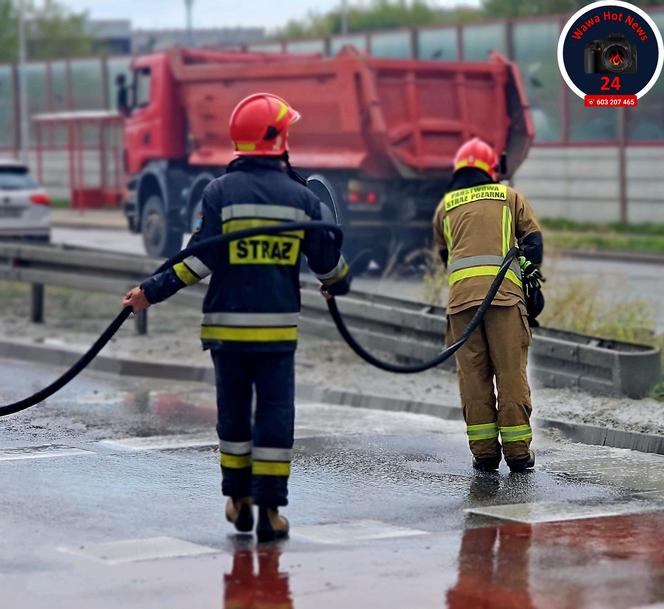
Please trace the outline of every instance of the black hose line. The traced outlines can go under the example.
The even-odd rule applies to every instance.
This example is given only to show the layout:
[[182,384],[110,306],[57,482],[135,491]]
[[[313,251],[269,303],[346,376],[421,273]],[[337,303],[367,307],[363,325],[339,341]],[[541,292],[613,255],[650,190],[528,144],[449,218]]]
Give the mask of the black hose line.
[[328,309],[337,329],[348,345],[358,356],[368,363],[384,371],[402,374],[409,374],[422,372],[435,367],[445,362],[463,346],[473,332],[478,328],[497,293],[513,261],[518,253],[518,247],[510,250],[505,257],[496,276],[491,285],[485,297],[471,320],[458,339],[434,358],[417,364],[407,365],[401,365],[381,360],[370,353],[360,345],[351,333],[345,323],[334,298],[328,300]]
[[61,376],[53,382],[33,395],[16,402],[0,407],[0,417],[11,415],[31,407],[39,403],[48,398],[65,386],[79,374],[97,355],[116,333],[132,312],[131,307],[125,307],[114,319],[85,354]]
[[[0,406],[0,417],[11,415],[36,405],[54,394],[77,376],[81,371],[85,369],[115,334],[132,312],[131,307],[125,307],[116,317],[85,354],[68,370],[51,384],[29,397],[7,405]],[[214,245],[220,245],[233,240],[268,234],[275,234],[297,230],[325,229],[333,233],[339,246],[343,239],[343,233],[340,227],[335,224],[313,221],[315,222],[295,222],[269,226],[250,228],[217,236],[194,244],[181,251],[167,260],[154,271],[153,275],[163,271],[186,258]]]
[[[401,366],[380,360],[365,350],[355,339],[345,324],[333,297],[327,301],[329,311],[340,334],[356,354],[369,363],[383,370],[398,373],[411,373],[420,372],[438,365],[446,360],[464,344],[470,335],[478,326],[496,294],[518,250],[514,247],[507,255],[487,295],[470,323],[460,338],[452,345],[432,360],[411,366]],[[131,307],[125,307],[108,326],[85,354],[62,375],[46,387],[26,398],[0,407],[0,418],[17,413],[38,404],[51,396],[67,384],[86,368],[116,333],[132,312]],[[343,237],[343,232],[337,224],[315,221],[313,222],[294,222],[251,228],[224,234],[193,244],[167,260],[152,275],[163,271],[186,258],[214,245],[221,245],[231,241],[259,235],[276,234],[298,230],[310,230],[315,229],[326,230],[333,233],[340,247]]]

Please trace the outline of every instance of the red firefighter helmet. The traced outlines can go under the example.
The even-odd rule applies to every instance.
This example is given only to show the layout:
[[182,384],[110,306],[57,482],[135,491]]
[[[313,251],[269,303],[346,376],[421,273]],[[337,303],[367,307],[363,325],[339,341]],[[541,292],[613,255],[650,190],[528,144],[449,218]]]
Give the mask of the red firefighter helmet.
[[230,136],[234,143],[236,155],[271,156],[280,156],[287,151],[287,137],[289,127],[300,119],[300,114],[296,111],[281,97],[268,93],[259,93],[248,96],[236,106],[231,115],[229,124]]
[[489,175],[493,180],[497,180],[498,176],[497,166],[498,162],[498,156],[493,148],[484,141],[479,138],[475,137],[462,144],[458,150],[454,159],[454,171],[469,167],[480,169]]

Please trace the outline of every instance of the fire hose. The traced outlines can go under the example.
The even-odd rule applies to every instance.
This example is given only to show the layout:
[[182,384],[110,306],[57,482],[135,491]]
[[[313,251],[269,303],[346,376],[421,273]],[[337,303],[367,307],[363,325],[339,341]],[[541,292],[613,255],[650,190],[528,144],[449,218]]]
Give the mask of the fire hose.
[[[473,332],[478,328],[498,291],[513,261],[519,252],[515,246],[506,255],[486,295],[472,319],[459,338],[431,360],[409,365],[402,365],[382,360],[369,352],[355,339],[345,322],[334,297],[329,297],[327,301],[328,310],[341,336],[352,350],[366,362],[382,370],[394,373],[408,374],[422,372],[442,364],[463,346]],[[316,176],[317,181],[321,183],[329,192],[337,223],[325,221],[291,222],[276,225],[250,228],[217,236],[191,245],[163,263],[153,274],[158,274],[186,258],[212,246],[220,246],[235,240],[261,235],[271,235],[298,230],[325,230],[333,233],[340,247],[343,237],[343,233],[338,221],[339,217],[333,192],[325,181]],[[85,354],[57,379],[47,386],[30,396],[18,401],[0,407],[0,417],[11,415],[27,409],[38,404],[51,396],[65,386],[89,365],[120,328],[132,312],[131,307],[125,307],[111,322]]]

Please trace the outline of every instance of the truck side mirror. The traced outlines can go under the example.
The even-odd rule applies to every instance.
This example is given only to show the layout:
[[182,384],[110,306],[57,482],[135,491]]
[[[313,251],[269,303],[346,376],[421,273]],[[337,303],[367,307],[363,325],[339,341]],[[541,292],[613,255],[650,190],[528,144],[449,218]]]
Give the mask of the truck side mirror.
[[507,175],[508,170],[507,161],[507,154],[504,150],[500,155],[499,164],[499,173],[503,176]]
[[129,99],[129,88],[126,83],[126,78],[122,73],[116,77],[115,83],[116,85],[116,105],[119,113],[125,116],[130,116],[132,108]]

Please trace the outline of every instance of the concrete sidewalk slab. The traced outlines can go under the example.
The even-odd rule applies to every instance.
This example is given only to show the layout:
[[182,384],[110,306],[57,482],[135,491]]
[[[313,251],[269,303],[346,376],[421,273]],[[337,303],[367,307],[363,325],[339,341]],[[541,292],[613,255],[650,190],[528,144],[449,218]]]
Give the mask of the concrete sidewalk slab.
[[497,519],[528,524],[539,524],[551,522],[560,522],[593,518],[603,518],[622,515],[643,513],[647,511],[660,511],[659,506],[647,504],[642,505],[634,501],[629,502],[595,503],[590,504],[579,502],[542,502],[524,503],[470,508],[466,511],[471,514],[486,516]]
[[154,537],[156,538],[126,540],[87,545],[74,548],[58,548],[63,552],[90,559],[97,560],[109,565],[117,565],[122,563],[169,558],[178,558],[218,553],[217,549],[195,544],[179,539],[167,537]]

